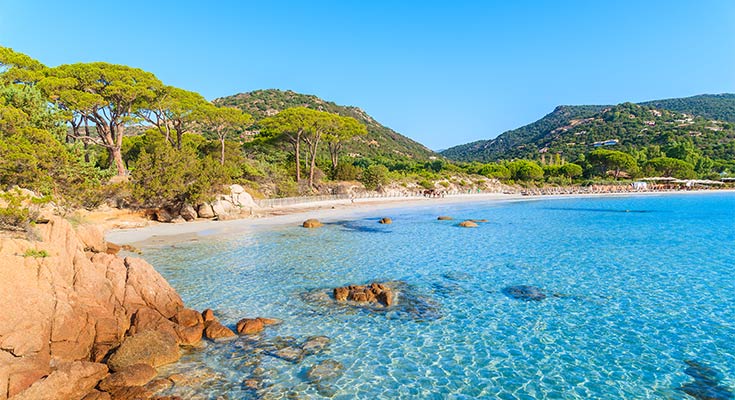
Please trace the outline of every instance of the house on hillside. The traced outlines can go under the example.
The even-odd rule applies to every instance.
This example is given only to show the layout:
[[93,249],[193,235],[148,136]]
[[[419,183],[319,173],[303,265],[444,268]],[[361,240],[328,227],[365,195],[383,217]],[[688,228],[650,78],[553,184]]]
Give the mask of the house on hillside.
[[610,146],[616,145],[620,143],[619,142],[617,139],[608,139],[608,140],[596,142],[593,143],[593,147]]

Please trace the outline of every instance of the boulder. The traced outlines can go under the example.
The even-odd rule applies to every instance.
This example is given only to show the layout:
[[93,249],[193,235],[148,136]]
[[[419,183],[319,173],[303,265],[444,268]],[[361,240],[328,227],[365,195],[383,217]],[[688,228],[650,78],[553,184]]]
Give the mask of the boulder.
[[200,205],[199,204],[197,211],[199,218],[214,218],[215,216],[214,210],[210,204],[205,203]]
[[236,184],[230,186],[230,201],[236,206],[242,208],[258,208],[258,206],[255,202],[252,197],[242,186]]
[[148,383],[158,375],[156,369],[149,365],[145,364],[134,364],[111,374],[99,383],[98,388],[104,391],[109,392],[113,391],[113,389],[130,386],[142,386]]
[[255,318],[253,319],[245,318],[237,322],[236,327],[238,334],[243,335],[247,335],[256,334],[260,332],[264,329],[264,324],[261,319]]
[[214,320],[215,318],[213,310],[209,309],[205,309],[202,313],[203,320],[206,324],[206,322]]
[[140,386],[127,386],[123,387],[116,388],[111,392],[111,396],[113,400],[145,400],[149,399],[153,396],[153,392],[144,387]]
[[49,375],[45,378],[36,382],[28,388],[12,398],[15,400],[77,400],[82,398],[94,388],[100,380],[104,378],[108,372],[108,368],[103,364],[81,361],[77,361],[62,364]]
[[381,224],[392,224],[392,219],[388,217],[385,217],[379,220],[380,225]]
[[384,285],[377,283],[373,283],[365,286],[359,285],[351,285],[343,287],[334,288],[333,293],[334,299],[339,302],[346,301],[352,301],[360,303],[373,303],[388,307],[393,304],[393,294],[391,289]]
[[350,291],[348,287],[338,287],[333,289],[333,295],[336,301],[346,301],[350,293]]
[[168,334],[157,331],[145,331],[128,337],[109,359],[108,365],[112,371],[119,371],[130,366],[141,363],[146,364],[152,367],[156,367],[177,361],[180,357],[179,349],[175,338]]
[[108,254],[115,255],[119,253],[119,252],[122,248],[122,246],[109,242],[106,243],[106,248],[105,252]]
[[472,221],[468,220],[461,222],[458,226],[466,228],[473,228],[478,227],[478,224]]
[[211,340],[224,339],[233,338],[237,335],[230,329],[221,324],[218,320],[215,319],[205,322],[204,336]]
[[173,221],[175,217],[175,215],[167,209],[163,208],[162,208],[155,210],[154,214],[156,221],[165,223],[169,223]]
[[231,216],[235,215],[239,213],[239,209],[232,204],[229,200],[220,199],[216,200],[212,203],[212,208],[216,217],[219,219],[225,219]]
[[454,219],[450,216],[440,216],[436,219],[439,220],[443,221],[446,220],[452,220]]
[[182,218],[187,221],[191,221],[196,219],[198,215],[197,212],[192,205],[188,204],[183,205],[179,213]]
[[323,225],[319,220],[315,219],[307,219],[307,220],[303,222],[302,226],[305,228],[315,228],[322,227]]

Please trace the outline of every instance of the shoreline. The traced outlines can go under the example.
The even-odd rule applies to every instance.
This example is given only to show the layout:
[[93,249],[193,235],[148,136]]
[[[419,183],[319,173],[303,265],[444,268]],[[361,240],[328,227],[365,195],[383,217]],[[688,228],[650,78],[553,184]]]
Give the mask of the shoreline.
[[164,223],[155,223],[147,226],[122,229],[111,229],[105,233],[105,239],[116,244],[128,244],[140,248],[174,244],[193,240],[197,238],[222,235],[299,224],[305,219],[316,218],[324,222],[332,222],[351,217],[356,217],[380,211],[413,207],[420,208],[430,208],[446,205],[488,202],[506,202],[548,200],[572,198],[596,198],[674,195],[689,195],[713,193],[734,193],[735,189],[715,190],[626,192],[616,193],[585,193],[550,195],[531,195],[492,193],[458,195],[444,198],[431,198],[401,197],[391,198],[357,199],[353,203],[348,200],[337,200],[319,201],[290,206],[262,209],[265,214],[223,221],[203,220],[178,224]]

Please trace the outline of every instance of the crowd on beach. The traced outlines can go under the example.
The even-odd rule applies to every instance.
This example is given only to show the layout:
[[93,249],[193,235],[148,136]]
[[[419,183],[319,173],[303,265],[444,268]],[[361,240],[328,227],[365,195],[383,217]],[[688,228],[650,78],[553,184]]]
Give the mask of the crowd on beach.
[[580,186],[556,187],[538,188],[521,190],[520,194],[525,196],[544,195],[567,195],[590,194],[636,193],[657,192],[689,191],[700,190],[715,190],[725,188],[720,186],[692,185],[656,184],[640,185],[628,184],[626,185],[602,185]]

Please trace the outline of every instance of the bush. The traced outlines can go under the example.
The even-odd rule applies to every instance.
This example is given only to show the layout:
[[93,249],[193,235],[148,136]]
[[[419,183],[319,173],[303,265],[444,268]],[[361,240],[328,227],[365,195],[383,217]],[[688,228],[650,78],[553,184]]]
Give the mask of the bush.
[[363,170],[359,167],[352,164],[344,163],[340,163],[332,172],[332,179],[336,180],[347,181],[354,181],[359,179],[362,174]]
[[510,178],[511,174],[508,168],[500,164],[487,164],[478,169],[478,173],[488,178],[501,179],[505,180]]
[[23,257],[44,258],[49,257],[49,253],[45,250],[29,249],[28,248],[23,255]]
[[388,168],[383,165],[374,164],[367,167],[364,171],[360,180],[368,190],[375,190],[379,187],[386,184],[388,181]]
[[177,150],[166,143],[158,142],[149,149],[142,149],[136,164],[136,168],[132,173],[132,196],[141,205],[147,207],[177,207],[184,204],[196,204],[210,199],[220,187],[229,181],[226,172],[219,162],[211,157],[199,159],[194,149],[187,147]]
[[29,231],[31,226],[39,217],[38,207],[51,199],[47,197],[39,198],[34,198],[16,189],[4,193],[0,193],[0,230],[23,231]]
[[516,160],[507,164],[507,167],[510,172],[511,178],[515,180],[526,181],[533,181],[542,179],[544,175],[543,169],[535,162],[527,160]]

